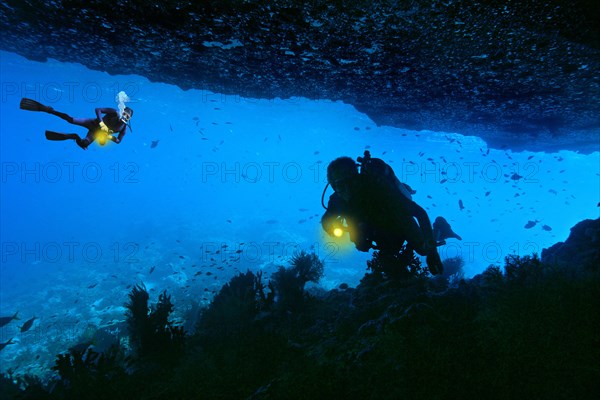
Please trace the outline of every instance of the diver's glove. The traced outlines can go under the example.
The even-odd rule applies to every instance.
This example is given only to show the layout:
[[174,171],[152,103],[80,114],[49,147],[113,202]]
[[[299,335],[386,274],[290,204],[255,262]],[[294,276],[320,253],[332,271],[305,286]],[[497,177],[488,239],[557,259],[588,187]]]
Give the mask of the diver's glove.
[[111,131],[104,122],[105,121],[100,121],[99,125],[101,130],[106,132],[108,133],[112,133]]

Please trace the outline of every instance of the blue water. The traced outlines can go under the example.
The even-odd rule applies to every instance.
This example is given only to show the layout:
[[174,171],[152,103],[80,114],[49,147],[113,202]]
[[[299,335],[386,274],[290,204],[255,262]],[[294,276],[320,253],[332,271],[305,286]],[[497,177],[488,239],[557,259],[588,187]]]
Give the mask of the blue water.
[[[15,367],[20,372],[40,372],[39,367],[51,365],[55,355],[73,345],[89,329],[123,321],[129,285],[144,282],[154,297],[165,288],[173,297],[179,319],[194,300],[207,304],[214,292],[238,271],[263,270],[267,275],[297,250],[315,251],[325,262],[325,276],[320,283],[326,290],[345,282],[355,286],[366,271],[367,254],[357,252],[347,240],[336,243],[323,234],[319,223],[326,165],[337,156],[359,157],[366,148],[392,165],[398,177],[418,191],[413,199],[427,210],[432,220],[443,215],[464,241],[451,240],[439,250],[442,257],[463,256],[468,277],[493,264],[500,265],[507,254],[527,255],[567,238],[571,226],[585,218],[598,218],[600,154],[582,155],[574,152],[544,153],[489,149],[481,139],[452,133],[404,130],[378,126],[351,105],[327,100],[289,99],[252,99],[200,90],[184,91],[172,85],[150,82],[142,76],[111,76],[76,64],[32,62],[13,54],[0,51],[1,92],[0,115],[2,181],[1,190],[1,223],[0,316],[18,313],[21,319],[0,329],[0,343],[14,337],[17,344],[5,347],[0,354],[0,371]],[[73,141],[49,142],[43,137],[46,130],[84,135],[86,131],[49,114],[19,110],[20,97],[30,97],[76,117],[93,117],[95,107],[115,107],[115,95],[123,89],[133,100],[132,132],[128,132],[121,144],[92,145],[84,152]],[[34,315],[38,318],[30,332],[19,333],[22,323]],[[537,225],[525,229],[529,220]]]

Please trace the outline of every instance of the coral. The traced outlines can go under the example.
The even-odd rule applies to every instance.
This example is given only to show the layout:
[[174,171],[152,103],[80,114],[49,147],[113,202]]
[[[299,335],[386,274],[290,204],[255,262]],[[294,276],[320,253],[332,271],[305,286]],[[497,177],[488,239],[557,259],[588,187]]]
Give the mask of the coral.
[[268,309],[273,301],[273,295],[272,291],[267,296],[264,291],[265,286],[262,282],[262,272],[255,274],[248,270],[245,274],[239,274],[235,276],[226,284],[221,289],[215,297],[208,308],[203,312],[197,327],[206,334],[231,335],[248,326],[260,311]]
[[324,271],[324,264],[314,253],[310,254],[304,251],[294,254],[290,262],[292,271],[294,271],[298,279],[304,283],[311,282],[317,283],[323,275]]
[[464,277],[464,273],[463,269],[464,265],[464,259],[460,256],[456,256],[443,260],[443,264],[444,268],[442,277],[446,279],[450,287],[455,287]]
[[306,282],[312,282],[317,283],[323,275],[324,268],[324,264],[314,253],[310,254],[304,251],[295,253],[290,262],[291,266],[287,269],[282,266],[272,275],[272,280],[276,295],[277,305],[279,309],[289,311],[298,311],[303,307],[305,294],[304,289]]
[[[262,275],[249,272],[236,276],[222,288],[201,318],[200,328],[186,346],[187,354],[174,364],[147,352],[146,346],[164,346],[162,351],[174,349],[161,341],[169,330],[169,317],[174,307],[164,291],[155,307],[148,306],[149,296],[142,284],[131,290],[128,308],[128,322],[131,330],[131,343],[137,358],[130,364],[122,348],[114,347],[103,354],[90,347],[88,340],[56,358],[56,378],[44,383],[31,376],[17,377],[11,371],[0,376],[1,395],[27,399],[239,398],[290,399],[319,398],[384,398],[388,399],[457,398],[560,398],[595,399],[598,393],[600,348],[597,344],[600,275],[594,272],[571,274],[553,264],[543,264],[537,256],[507,256],[504,267],[492,266],[471,279],[463,279],[453,287],[433,284],[424,271],[420,276],[411,275],[409,268],[404,269],[410,279],[380,279],[371,274],[355,288],[334,289],[318,298],[308,296],[304,289],[306,282],[319,280],[323,263],[314,255],[299,252],[288,267],[279,269],[267,285],[262,280]],[[462,261],[450,260],[459,272]]]
[[530,284],[538,282],[544,274],[544,268],[537,254],[533,254],[532,256],[527,255],[522,257],[512,255],[505,257],[505,270],[504,274],[506,281],[521,284]]
[[443,261],[444,270],[443,275],[444,277],[448,278],[454,274],[460,278],[464,277],[464,273],[463,268],[465,264],[464,260],[460,255],[455,257],[448,258]]
[[390,253],[378,251],[373,252],[372,260],[367,261],[367,269],[372,271],[373,275],[382,276],[394,279],[401,279],[425,275],[428,271],[422,265],[421,261],[415,256],[413,251],[403,246],[400,252],[396,253]]
[[70,398],[86,398],[91,399],[114,398],[120,395],[115,387],[116,383],[127,379],[125,357],[121,348],[114,346],[102,354],[89,349],[83,351],[71,350],[67,353],[58,355],[52,368],[60,377],[53,389],[53,395],[59,395],[63,393],[68,393]]
[[158,303],[150,308],[148,304],[149,296],[144,284],[134,286],[129,295],[130,302],[125,305],[127,309],[127,321],[129,329],[130,343],[136,355],[141,358],[147,357],[152,358],[174,360],[181,354],[185,339],[185,333],[182,327],[174,325],[169,321],[169,317],[174,307],[165,291],[159,295]]

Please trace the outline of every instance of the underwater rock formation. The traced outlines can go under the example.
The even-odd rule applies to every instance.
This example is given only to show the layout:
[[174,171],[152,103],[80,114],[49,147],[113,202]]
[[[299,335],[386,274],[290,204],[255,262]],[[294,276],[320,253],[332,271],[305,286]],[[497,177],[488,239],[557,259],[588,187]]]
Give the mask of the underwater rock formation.
[[[264,286],[254,273],[239,274],[216,296],[212,316],[203,320],[198,331],[187,338],[185,356],[169,362],[159,359],[139,359],[139,354],[132,354],[134,369],[119,347],[101,355],[90,351],[58,355],[54,369],[59,374],[48,383],[31,376],[13,376],[11,372],[0,376],[0,391],[18,398],[53,399],[76,398],[96,399],[117,398],[170,398],[209,398],[298,399],[315,398],[376,399],[473,398],[497,399],[518,398],[562,398],[595,399],[599,386],[597,332],[600,327],[597,271],[587,271],[585,275],[568,275],[551,265],[543,264],[537,256],[508,257],[504,269],[493,265],[479,275],[450,287],[439,277],[431,279],[422,274],[390,280],[376,273],[368,273],[356,288],[335,289],[310,298],[310,306],[291,312],[264,306]],[[138,286],[131,291],[127,314],[145,321],[149,317],[148,297],[143,287]],[[302,276],[317,278],[319,268],[306,257],[296,271],[312,272]],[[166,316],[172,308],[165,294],[158,300],[164,304],[159,327],[168,322]],[[235,325],[235,318],[240,318],[244,323]],[[137,329],[145,325],[130,322]],[[155,368],[143,368],[151,361]]]
[[572,265],[581,268],[588,268],[598,270],[600,267],[600,218],[593,220],[589,219],[581,221],[571,228],[570,236],[563,242],[559,242],[546,249],[542,250],[541,258],[544,263],[564,266],[568,266]]
[[107,0],[58,2],[9,0],[0,5],[0,48],[41,62],[49,58],[77,63],[113,74],[139,74],[155,81],[231,95],[266,98],[302,96],[312,99],[343,100],[370,116],[377,124],[409,129],[454,132],[482,137],[491,147],[536,150],[572,149],[587,152],[598,150],[600,127],[600,60],[600,8],[592,0],[535,0],[520,2],[437,1],[423,0],[390,2],[382,0],[344,2],[324,0],[297,3],[286,1],[253,2],[221,1],[117,2]]

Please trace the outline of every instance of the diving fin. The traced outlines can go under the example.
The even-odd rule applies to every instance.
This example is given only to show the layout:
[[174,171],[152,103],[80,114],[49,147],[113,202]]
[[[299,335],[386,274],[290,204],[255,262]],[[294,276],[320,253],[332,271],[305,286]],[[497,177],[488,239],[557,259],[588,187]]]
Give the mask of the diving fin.
[[20,102],[20,109],[24,110],[33,111],[39,111],[48,112],[53,110],[53,108],[48,106],[46,106],[34,100],[27,98],[22,98]]
[[56,141],[60,141],[79,138],[78,137],[78,135],[74,134],[68,134],[55,132],[46,130],[45,135],[47,140]]
[[87,150],[89,143],[81,139],[78,134],[72,133],[68,134],[51,131],[46,130],[45,135],[46,139],[52,141],[62,141],[71,139],[76,141],[77,145],[83,149],[83,150]]

